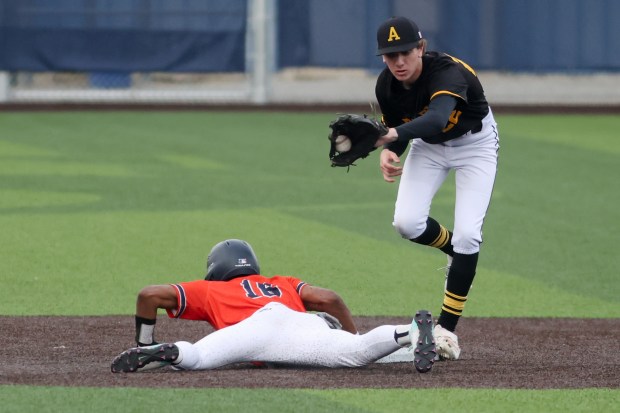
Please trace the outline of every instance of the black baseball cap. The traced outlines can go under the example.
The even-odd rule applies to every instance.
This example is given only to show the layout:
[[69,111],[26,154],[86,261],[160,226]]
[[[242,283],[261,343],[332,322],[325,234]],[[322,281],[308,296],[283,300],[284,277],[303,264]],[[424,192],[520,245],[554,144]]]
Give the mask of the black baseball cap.
[[383,55],[388,53],[401,52],[411,50],[417,46],[418,41],[422,39],[422,35],[416,23],[405,17],[392,17],[383,23],[379,28],[377,32],[377,41],[378,45],[377,56]]

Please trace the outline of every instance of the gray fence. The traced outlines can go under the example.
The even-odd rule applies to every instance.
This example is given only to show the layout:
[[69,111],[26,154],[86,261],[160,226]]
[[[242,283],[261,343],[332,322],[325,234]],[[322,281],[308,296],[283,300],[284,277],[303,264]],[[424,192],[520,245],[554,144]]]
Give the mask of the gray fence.
[[[278,23],[275,31],[276,69],[305,66],[379,68],[382,62],[374,56],[376,27],[390,15],[405,15],[417,21],[431,48],[457,55],[478,69],[493,70],[549,72],[620,71],[620,1],[611,0],[275,0],[273,24]],[[244,71],[247,0],[0,0],[0,70],[60,71],[64,70],[201,72]]]
[[[506,90],[498,99],[532,103],[542,99],[602,102],[618,102],[617,81],[620,71],[620,2],[616,0],[52,0],[0,0],[0,101],[17,102],[41,101],[206,102],[249,102],[260,103],[295,100],[370,101],[374,77],[383,64],[376,54],[376,27],[391,15],[405,15],[418,23],[432,50],[444,51],[463,59],[479,71],[506,74],[486,78],[487,85],[524,82],[523,76],[548,76],[535,84],[550,85],[548,79],[556,79],[553,98],[549,87],[543,97],[529,92],[521,97],[524,88]],[[565,90],[573,87],[576,92],[569,96]],[[592,81],[584,80],[583,75],[591,75]]]

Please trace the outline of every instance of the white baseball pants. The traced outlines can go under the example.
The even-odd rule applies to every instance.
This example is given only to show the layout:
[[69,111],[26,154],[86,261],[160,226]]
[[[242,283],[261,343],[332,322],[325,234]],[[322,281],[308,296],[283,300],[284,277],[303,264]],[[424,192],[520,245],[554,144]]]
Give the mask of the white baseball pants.
[[297,365],[329,367],[355,367],[367,365],[401,348],[395,341],[394,336],[395,326],[384,325],[376,328],[365,334],[355,335],[345,331],[330,329],[322,319],[313,314],[294,311],[279,303],[269,303],[242,322],[213,332],[194,344],[184,341],[174,343],[179,347],[181,361],[177,366],[187,370],[213,369],[233,363],[258,361]]
[[414,239],[421,235],[425,229],[433,198],[451,170],[455,170],[456,193],[453,238],[452,242],[454,251],[463,254],[473,254],[479,251],[482,240],[482,225],[489,205],[496,174],[499,145],[499,137],[496,123],[489,108],[489,114],[484,118],[481,131],[474,134],[468,133],[456,139],[440,144],[429,144],[419,139],[414,139],[404,164],[396,201],[393,225],[403,238]]

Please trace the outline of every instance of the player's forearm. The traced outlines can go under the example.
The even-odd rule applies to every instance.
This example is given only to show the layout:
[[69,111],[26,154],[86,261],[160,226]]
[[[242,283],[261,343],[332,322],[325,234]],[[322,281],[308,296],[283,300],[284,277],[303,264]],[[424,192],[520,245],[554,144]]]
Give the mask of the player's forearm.
[[357,330],[350,311],[342,299],[338,295],[331,301],[327,302],[314,308],[315,311],[322,311],[326,312],[335,317],[339,320],[342,326],[342,329],[351,333],[356,334]]
[[398,140],[384,145],[384,149],[387,149],[395,153],[397,154],[395,155],[401,156],[405,151],[408,145],[408,141],[402,141]]
[[139,292],[136,304],[136,314],[135,318],[136,324],[136,341],[139,346],[144,345],[149,345],[155,342],[154,337],[154,331],[156,322],[157,312],[159,308],[168,309],[173,309],[176,305],[176,295],[173,288],[169,285],[158,285],[154,286],[149,286],[144,288]]
[[336,311],[337,314],[331,314],[335,317],[340,321],[343,330],[349,332],[356,335],[358,331],[356,327],[351,314],[347,307],[341,309],[339,313]]
[[138,295],[136,306],[136,313],[135,320],[136,334],[135,339],[138,346],[150,345],[154,343],[154,333],[158,308],[156,295],[153,293],[156,291],[152,286],[143,288]]
[[415,138],[428,138],[440,134],[448,122],[450,115],[456,106],[457,101],[454,97],[447,95],[440,95],[432,100],[429,105],[428,110],[425,114],[395,128],[398,137],[396,142],[407,142]]

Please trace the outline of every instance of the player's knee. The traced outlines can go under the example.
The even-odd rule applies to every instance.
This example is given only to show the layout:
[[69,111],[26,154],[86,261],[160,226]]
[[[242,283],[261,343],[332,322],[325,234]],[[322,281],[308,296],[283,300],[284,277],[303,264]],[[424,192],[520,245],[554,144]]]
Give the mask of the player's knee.
[[413,239],[419,237],[424,231],[426,227],[426,217],[425,219],[414,217],[410,215],[395,215],[393,225],[395,229],[403,238],[408,239]]

